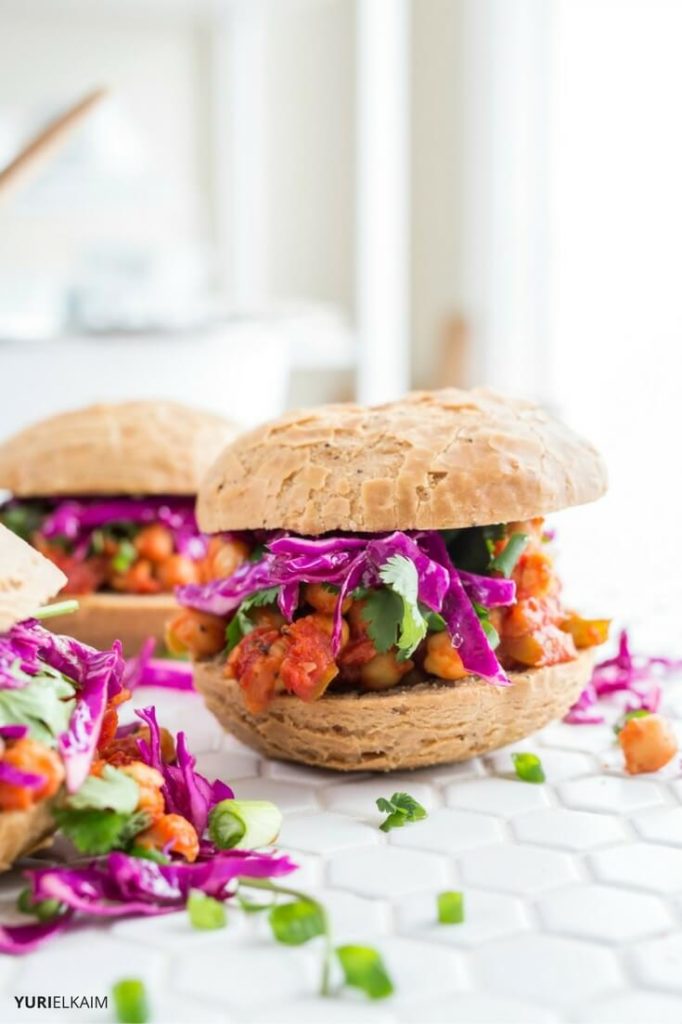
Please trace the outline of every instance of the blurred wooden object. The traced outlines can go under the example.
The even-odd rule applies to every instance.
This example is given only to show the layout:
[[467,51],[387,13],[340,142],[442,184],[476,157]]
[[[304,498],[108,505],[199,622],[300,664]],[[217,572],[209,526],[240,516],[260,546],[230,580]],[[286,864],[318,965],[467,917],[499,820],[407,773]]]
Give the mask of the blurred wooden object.
[[85,95],[81,100],[54,119],[31,140],[10,163],[0,171],[0,203],[4,200],[18,187],[28,182],[35,173],[61,148],[90,113],[102,100],[108,94],[106,89],[98,88]]
[[437,387],[455,386],[465,388],[470,386],[471,370],[471,335],[469,326],[466,320],[460,315],[455,315],[445,321],[441,334],[440,352],[437,367]]

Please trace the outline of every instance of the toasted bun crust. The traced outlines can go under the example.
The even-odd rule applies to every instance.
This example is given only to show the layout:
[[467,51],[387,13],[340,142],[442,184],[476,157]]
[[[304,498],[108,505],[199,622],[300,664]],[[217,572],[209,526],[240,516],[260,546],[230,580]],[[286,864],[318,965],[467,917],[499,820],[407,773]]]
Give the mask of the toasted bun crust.
[[5,632],[15,623],[29,617],[58,592],[66,584],[66,577],[53,563],[4,526],[0,525],[0,632]]
[[194,494],[205,471],[220,451],[236,434],[236,426],[218,416],[169,401],[139,401],[117,404],[95,405],[57,415],[32,425],[0,445],[0,486],[20,497],[61,495],[110,494]]
[[310,536],[340,529],[360,532],[387,531],[397,529],[443,529],[508,522],[540,515],[598,498],[607,489],[604,465],[594,448],[531,402],[508,398],[486,390],[413,392],[400,401],[370,409],[346,403],[292,413],[245,434],[228,446],[209,470],[200,488],[197,509],[200,527],[206,532],[263,528],[283,528]]
[[163,641],[165,623],[177,612],[177,605],[172,594],[148,595],[131,595],[102,593],[78,597],[79,607],[75,613],[49,619],[50,630],[57,633],[65,633],[98,649],[108,649],[117,638],[122,642],[124,656],[129,657],[136,655],[146,638],[153,636]]
[[195,686],[221,724],[239,740],[269,757],[343,771],[410,769],[469,759],[520,739],[565,714],[578,697],[589,678],[593,661],[591,651],[584,651],[574,661],[551,667],[510,673],[511,687],[496,687],[475,676],[456,682],[437,680],[370,693],[329,694],[319,701],[306,703],[291,695],[276,697],[265,714],[253,715],[246,710],[238,682],[224,678],[223,665],[216,661],[195,663]]
[[47,838],[55,831],[55,823],[51,811],[51,801],[45,801],[26,811],[0,812],[0,872],[8,870],[18,858],[27,854],[43,844]]

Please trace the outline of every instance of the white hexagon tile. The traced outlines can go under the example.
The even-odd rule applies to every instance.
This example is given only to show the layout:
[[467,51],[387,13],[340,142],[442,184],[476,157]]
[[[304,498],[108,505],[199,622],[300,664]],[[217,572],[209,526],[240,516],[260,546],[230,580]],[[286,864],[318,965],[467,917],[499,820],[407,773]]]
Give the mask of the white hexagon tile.
[[[285,814],[280,843],[302,867],[294,884],[325,903],[338,942],[371,944],[380,951],[396,986],[393,997],[373,1004],[346,990],[327,1000],[319,997],[320,939],[295,949],[275,944],[261,915],[244,915],[237,907],[229,908],[226,930],[194,932],[184,914],[86,927],[25,958],[0,960],[0,1020],[30,1024],[31,1013],[17,1014],[14,996],[85,989],[101,995],[120,975],[133,975],[146,981],[155,1022],[223,1021],[262,1024],[396,1024],[400,1022],[633,1024],[682,1022],[682,786],[677,765],[659,776],[629,778],[620,768],[611,727],[555,724],[514,748],[540,754],[547,781],[537,786],[516,779],[509,750],[464,764],[390,776],[345,776],[264,760],[221,733],[196,696],[141,691],[137,702],[158,703],[161,718],[186,728],[202,772],[233,782],[237,796],[275,800]],[[384,834],[375,800],[401,790],[410,792],[429,812],[424,820]],[[436,895],[450,888],[464,893],[465,921],[454,926],[437,923]],[[50,1013],[53,1020],[112,1021],[111,1010]],[[0,881],[0,908],[11,906],[19,881],[11,875]],[[674,683],[670,714],[682,719],[682,695]]]

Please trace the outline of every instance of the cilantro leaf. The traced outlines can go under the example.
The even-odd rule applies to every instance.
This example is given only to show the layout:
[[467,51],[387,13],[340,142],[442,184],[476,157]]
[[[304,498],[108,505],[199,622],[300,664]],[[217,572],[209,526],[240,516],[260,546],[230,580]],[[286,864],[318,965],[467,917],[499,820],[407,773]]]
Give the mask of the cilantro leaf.
[[540,759],[536,754],[525,752],[511,753],[511,756],[517,777],[524,782],[537,784],[545,782],[545,773]]
[[336,952],[347,985],[361,990],[371,999],[385,998],[393,993],[394,987],[379,953],[374,948],[352,945],[338,946]]
[[[0,690],[0,725],[19,724],[28,726],[29,734],[32,738],[49,746],[54,746],[56,737],[67,730],[73,708],[75,689],[72,683],[56,670],[46,667],[39,676],[30,677],[30,682],[22,688]],[[21,677],[18,661],[12,673]]]
[[77,810],[88,809],[108,809],[123,814],[132,814],[139,801],[139,788],[136,782],[128,775],[110,765],[105,765],[101,777],[89,775],[78,792],[69,797],[67,803],[69,808]]
[[383,582],[402,598],[403,610],[398,639],[399,654],[405,659],[414,651],[426,634],[428,627],[427,621],[421,611],[418,598],[419,581],[416,567],[412,561],[401,555],[393,555],[380,570],[379,574]]
[[403,609],[402,601],[399,595],[387,588],[381,588],[370,591],[364,602],[361,614],[367,625],[368,634],[378,652],[383,653],[395,646],[397,642],[399,627],[402,619]]
[[379,826],[382,831],[387,832],[396,827],[402,827],[406,824],[422,820],[428,816],[424,807],[413,797],[406,793],[394,793],[390,800],[383,798],[378,798],[376,802],[378,810],[387,813],[389,817]]
[[254,629],[254,624],[246,613],[252,608],[267,606],[276,602],[280,589],[278,585],[254,593],[244,599],[236,610],[234,615],[227,627],[226,634],[227,653],[229,654],[241,640],[246,635]]
[[149,825],[149,816],[143,813],[125,814],[107,809],[83,809],[57,808],[54,812],[57,823],[63,832],[81,853],[95,856],[107,853],[114,849],[123,849],[141,831]]

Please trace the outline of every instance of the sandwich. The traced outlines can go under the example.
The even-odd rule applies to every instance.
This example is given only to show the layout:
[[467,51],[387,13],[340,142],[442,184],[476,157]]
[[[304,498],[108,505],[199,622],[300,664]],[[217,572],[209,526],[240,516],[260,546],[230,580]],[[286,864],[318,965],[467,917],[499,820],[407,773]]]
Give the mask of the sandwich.
[[[265,755],[345,771],[411,768],[465,759],[514,742],[568,712],[591,675],[592,647],[607,639],[608,621],[587,619],[565,606],[544,516],[598,498],[606,489],[605,469],[597,450],[534,404],[487,391],[448,390],[410,393],[402,400],[381,406],[333,405],[289,414],[233,440],[210,468],[198,492],[197,523],[224,551],[212,579],[178,588],[181,610],[168,625],[168,645],[176,651],[189,651],[194,658],[195,685],[226,730]],[[220,563],[239,566],[229,574],[220,573]]]
[[118,725],[116,708],[126,694],[122,681],[123,662],[118,649],[101,652],[48,631],[33,616],[66,582],[60,569],[11,532],[0,525],[0,870],[6,870],[15,860],[42,845],[55,830],[59,804],[74,799],[81,792],[99,748],[111,741]]
[[198,532],[194,512],[194,497],[201,476],[235,432],[233,425],[217,416],[168,401],[142,401],[93,406],[57,415],[30,426],[0,445],[0,487],[10,493],[0,510],[0,522],[16,532],[62,570],[68,579],[63,593],[79,598],[79,610],[67,620],[53,623],[94,647],[106,647],[119,638],[127,655],[134,655],[147,637],[162,635],[165,621],[175,607],[171,591],[176,585],[200,581],[203,563],[210,554],[207,540]]

